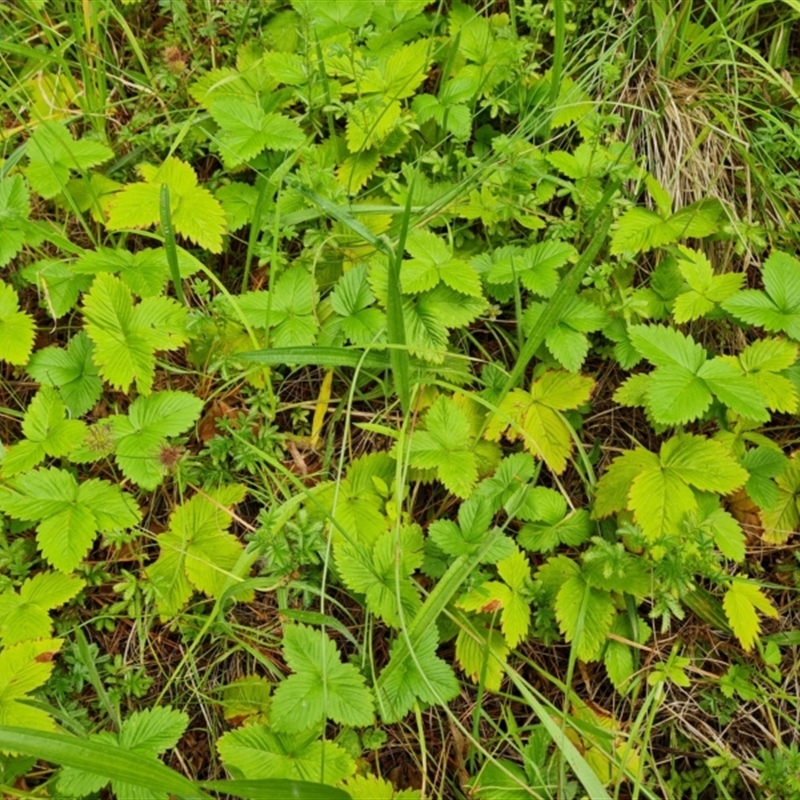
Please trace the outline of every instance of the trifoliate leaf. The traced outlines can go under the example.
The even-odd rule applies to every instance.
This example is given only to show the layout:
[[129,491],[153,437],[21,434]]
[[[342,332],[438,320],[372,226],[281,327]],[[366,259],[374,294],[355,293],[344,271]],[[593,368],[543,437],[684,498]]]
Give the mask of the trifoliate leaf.
[[472,624],[461,629],[456,639],[456,658],[461,668],[470,680],[491,692],[499,692],[505,672],[506,658],[509,652],[509,647],[500,631],[478,624]]
[[403,719],[417,699],[433,704],[446,703],[458,694],[459,684],[449,664],[435,654],[438,643],[437,627],[433,625],[422,635],[413,656],[409,655],[407,641],[402,637],[396,639],[391,648],[390,662],[385,670],[391,669],[387,677],[379,676],[376,695],[381,717],[386,724]]
[[336,644],[322,631],[301,625],[294,625],[283,628],[283,652],[287,665],[295,673],[279,683],[273,695],[270,727],[276,732],[299,733],[312,729],[317,730],[326,719],[353,727],[364,727],[374,723],[373,698],[363,678],[354,665],[342,662]]
[[169,531],[156,537],[160,552],[157,561],[147,568],[146,573],[155,591],[157,604],[162,617],[173,617],[191,596],[194,588],[212,597],[219,598],[231,579],[231,574],[244,547],[228,530],[233,520],[229,507],[241,502],[247,492],[243,486],[234,484],[196,495],[175,510],[170,519]]
[[424,469],[436,469],[438,476],[448,490],[462,499],[468,497],[475,485],[478,476],[477,459],[474,449],[474,440],[470,433],[470,426],[465,414],[453,400],[445,396],[440,396],[425,415],[425,430],[416,430],[412,436],[409,453],[410,465]]
[[[545,344],[552,355],[564,368],[576,373],[583,364],[589,349],[589,341],[586,334],[601,329],[607,320],[607,315],[598,307],[581,296],[576,294],[570,301],[545,335]],[[525,311],[522,322],[524,331],[529,334],[536,324],[544,311],[545,307],[543,303],[533,303]]]
[[608,592],[588,586],[581,574],[566,579],[558,591],[555,601],[556,618],[566,641],[574,643],[577,657],[583,661],[591,661],[599,656],[615,616],[614,601]]
[[5,648],[22,641],[45,638],[52,635],[53,627],[49,612],[67,602],[80,592],[86,583],[81,579],[55,572],[43,572],[24,581],[18,593],[10,588],[0,595],[0,641]]
[[367,264],[362,264],[351,269],[339,279],[330,297],[331,305],[335,312],[341,316],[341,326],[346,337],[356,346],[363,347],[380,343],[386,340],[386,315],[373,305],[376,301],[367,282]]
[[406,242],[406,250],[413,258],[402,262],[401,277],[403,292],[407,294],[415,294],[432,289],[441,282],[461,293],[476,297],[482,297],[481,283],[477,272],[465,261],[454,257],[452,247],[441,238],[430,231],[417,229],[409,233]]
[[56,391],[49,387],[43,387],[30,402],[23,418],[22,429],[25,438],[11,445],[0,465],[2,474],[6,477],[31,469],[39,464],[46,456],[61,457],[66,455],[79,444],[86,431],[86,426],[83,422],[66,418],[66,409]]
[[382,60],[380,65],[368,70],[360,82],[360,93],[376,93],[393,99],[401,99],[413,96],[417,89],[425,79],[432,56],[431,40],[421,39],[409,44],[404,45]]
[[83,172],[113,157],[113,151],[105,145],[85,138],[75,141],[65,126],[54,122],[43,122],[38,125],[28,142],[27,151],[30,160],[27,170],[27,178],[32,188],[45,199],[54,197],[65,189],[72,171]]
[[400,627],[405,619],[410,619],[419,610],[421,603],[417,586],[409,577],[422,564],[424,543],[419,526],[413,525],[401,527],[398,538],[393,530],[383,531],[372,546],[366,542],[337,542],[335,549],[336,563],[343,582],[352,590],[364,594],[369,608],[391,626]]
[[151,391],[155,367],[155,352],[176,349],[186,342],[187,313],[185,308],[169,297],[151,297],[134,306],[130,291],[118,278],[107,274],[97,275],[89,293],[85,296],[83,312],[86,321],[85,330],[95,346],[93,357],[104,379],[115,388],[126,391],[134,381],[139,392],[147,395]]
[[39,291],[40,298],[40,305],[47,310],[52,319],[57,320],[72,310],[76,303],[79,295],[89,287],[91,280],[88,276],[76,274],[69,262],[52,259],[42,259],[27,266],[21,271],[21,275],[30,283],[36,286]]
[[0,725],[31,728],[38,730],[55,731],[56,725],[48,712],[25,702],[29,693],[43,685],[51,674],[55,665],[52,658],[61,648],[63,639],[39,639],[34,641],[24,641],[0,651]]
[[[165,248],[145,248],[134,253],[121,249],[107,248],[85,251],[83,255],[70,266],[75,273],[90,275],[105,273],[117,274],[135,295],[144,298],[159,295],[170,278],[170,273]],[[177,248],[179,271],[182,277],[191,276],[203,266],[196,258],[182,248]]]
[[274,779],[297,780],[334,785],[355,774],[356,764],[343,748],[331,741],[321,741],[317,730],[302,734],[277,734],[264,725],[249,725],[225,733],[217,742],[217,749],[226,767],[239,771],[247,780]]
[[500,610],[500,623],[505,640],[510,648],[515,648],[527,633],[530,622],[530,600],[526,586],[530,580],[530,565],[526,556],[520,551],[515,549],[510,555],[498,561],[496,565],[499,575],[503,581],[487,581],[460,598],[456,605],[464,610],[490,614]]
[[294,120],[279,114],[265,113],[257,103],[233,96],[224,96],[209,103],[208,108],[213,119],[220,126],[219,147],[227,167],[234,167],[245,161],[249,161],[265,150],[292,150],[302,146],[306,138],[302,130]]
[[117,415],[108,418],[116,443],[114,452],[116,461],[125,476],[144,489],[153,490],[161,482],[169,467],[161,456],[167,437],[178,436],[192,426],[199,416],[203,405],[202,400],[186,392],[165,391],[139,398],[130,405],[127,416]]
[[5,267],[21,249],[26,242],[28,234],[28,226],[27,221],[30,214],[30,204],[28,191],[22,175],[14,175],[0,180],[0,267]]
[[110,210],[107,228],[113,230],[132,228],[147,228],[160,223],[161,215],[161,187],[163,183],[169,186],[171,219],[176,231],[191,241],[213,253],[222,252],[222,236],[225,231],[225,214],[220,204],[208,190],[197,185],[197,177],[191,166],[173,157],[168,157],[161,167],[142,166],[141,171],[145,181],[125,186],[114,198]]
[[615,255],[643,253],[655,248],[674,243],[683,238],[702,238],[718,231],[718,219],[721,210],[718,204],[711,201],[702,201],[686,207],[668,217],[663,217],[652,211],[638,207],[629,209],[619,218],[616,229],[612,235],[610,252]]
[[486,280],[493,284],[507,284],[518,278],[530,292],[546,298],[550,298],[558,286],[558,269],[577,257],[577,252],[571,244],[556,240],[537,243],[527,248],[505,247],[495,251],[492,258],[493,264],[486,275]]
[[98,370],[92,359],[93,346],[84,330],[71,338],[67,348],[47,347],[35,352],[31,358],[26,368],[29,374],[42,384],[56,388],[65,405],[74,417],[81,416],[94,406],[102,392],[102,382],[98,376]]
[[723,607],[727,618],[736,636],[745,650],[751,650],[761,631],[761,624],[757,614],[757,610],[769,617],[778,618],[778,611],[756,584],[742,579],[734,580],[723,599]]
[[745,489],[750,498],[761,508],[767,511],[771,510],[779,503],[779,489],[774,479],[782,475],[787,466],[791,463],[781,451],[762,446],[747,451],[741,461],[742,465],[749,474]]
[[789,537],[800,525],[800,460],[795,453],[775,481],[778,492],[777,502],[769,509],[761,508],[761,519],[764,529],[763,537],[766,542],[777,544],[781,544],[787,541]]
[[0,281],[0,360],[4,360],[14,365],[22,365],[26,363],[33,348],[35,328],[35,323],[31,316],[20,310],[17,294],[12,287]]
[[791,379],[784,373],[797,361],[798,346],[784,339],[766,338],[752,343],[736,357],[724,357],[746,376],[748,380],[765,398],[767,407],[771,410],[786,413],[793,413],[797,410],[799,401],[798,391]]
[[738,292],[723,303],[723,308],[737,318],[747,323],[759,326],[770,332],[784,332],[795,340],[800,340],[800,263],[793,257],[785,253],[774,251],[764,264],[762,275],[765,291],[747,290]]
[[541,521],[532,521],[523,526],[517,536],[517,540],[521,546],[532,552],[551,552],[560,546],[576,547],[588,541],[592,532],[592,527],[589,512],[585,509],[577,509],[562,518],[553,522]]
[[24,473],[10,480],[6,486],[0,486],[0,510],[11,516],[24,521],[38,521],[37,542],[46,560],[62,572],[71,572],[87,554],[97,533],[126,529],[136,524],[140,518],[139,511],[129,496],[107,481],[96,479],[85,480],[79,484],[70,472],[49,467]]
[[573,444],[570,429],[562,415],[557,412],[579,407],[586,402],[594,386],[594,380],[580,375],[550,370],[534,381],[530,393],[517,389],[511,391],[503,400],[496,415],[490,419],[485,435],[488,439],[499,440],[503,434],[511,441],[520,439],[533,455],[545,461],[549,468],[557,473],[563,472]]
[[[175,710],[167,706],[152,708],[132,713],[122,724],[118,733],[103,732],[89,736],[87,740],[101,743],[106,747],[130,752],[152,759],[155,763],[159,756],[176,745],[186,729],[189,720],[185,712]],[[107,778],[72,767],[64,767],[59,775],[58,788],[65,796],[80,797],[99,791],[110,782]],[[111,779],[112,796],[134,800],[168,800],[169,794]]]
[[677,261],[677,266],[686,282],[686,289],[674,300],[673,315],[676,322],[682,323],[694,320],[709,314],[716,306],[741,289],[745,277],[743,273],[732,273],[715,275],[710,262],[704,254],[686,247],[679,247],[680,257]]

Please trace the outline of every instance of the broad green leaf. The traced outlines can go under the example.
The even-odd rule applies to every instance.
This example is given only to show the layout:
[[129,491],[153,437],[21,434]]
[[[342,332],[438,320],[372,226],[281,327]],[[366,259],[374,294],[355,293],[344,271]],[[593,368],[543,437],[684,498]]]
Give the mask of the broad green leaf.
[[567,642],[573,642],[577,657],[583,661],[592,661],[599,657],[615,615],[614,601],[609,593],[588,586],[580,575],[566,579],[558,591],[555,601],[555,611],[559,626]]
[[11,446],[0,463],[0,470],[5,478],[36,467],[47,456],[55,458],[65,456],[78,445],[85,433],[87,427],[82,421],[66,419],[66,408],[56,392],[49,387],[42,387],[28,405],[22,423],[22,431],[25,437]]
[[737,293],[723,303],[723,308],[737,318],[747,323],[759,326],[770,332],[784,332],[795,340],[800,340],[800,264],[793,256],[775,250],[765,262],[762,274],[765,291],[745,290]]
[[10,480],[6,486],[0,486],[0,509],[11,516],[24,521],[38,521],[37,541],[46,560],[62,572],[71,572],[87,554],[97,533],[126,529],[136,524],[140,518],[139,511],[129,496],[107,481],[96,479],[86,480],[79,484],[70,472],[53,468],[26,472]]
[[19,302],[16,292],[11,286],[0,281],[0,359],[14,365],[22,365],[27,362],[33,348],[35,331],[35,323],[31,316],[20,310]]
[[664,470],[673,473],[686,483],[702,491],[714,492],[720,494],[729,494],[747,482],[748,474],[737,462],[730,452],[721,442],[700,436],[683,434],[670,439],[661,446],[660,453],[661,464]]
[[[147,710],[132,713],[122,724],[119,733],[102,732],[88,737],[88,741],[100,744],[110,749],[146,758],[155,764],[159,756],[175,746],[187,727],[188,717],[184,712],[165,707],[155,707]],[[109,783],[109,776],[66,765],[58,777],[58,790],[68,796],[79,797],[99,791]],[[164,788],[157,790],[143,787],[132,781],[119,778],[115,776],[110,781],[114,796],[134,800],[167,800],[171,793]]]
[[160,223],[160,197],[162,184],[169,186],[171,219],[176,231],[191,241],[213,253],[219,253],[222,249],[222,236],[225,231],[225,214],[220,204],[208,190],[197,185],[197,176],[190,165],[170,156],[160,167],[144,165],[140,168],[145,181],[125,186],[114,198],[110,210],[107,226],[110,231],[131,228],[147,228]]
[[340,315],[342,329],[345,335],[354,345],[364,347],[384,342],[386,338],[386,321],[385,314],[373,306],[375,298],[367,282],[367,265],[363,264],[353,268],[340,278],[330,296],[331,305],[335,312]]
[[481,624],[471,624],[460,629],[456,641],[456,658],[465,675],[474,683],[482,685],[488,692],[499,692],[505,672],[506,658],[509,652],[509,646],[500,631],[491,629]]
[[599,519],[622,511],[628,507],[628,498],[632,483],[637,476],[643,473],[653,471],[659,468],[659,459],[655,454],[641,447],[622,453],[608,467],[598,482],[595,488],[595,501],[592,508],[592,518]]
[[24,179],[20,174],[0,179],[0,267],[5,267],[22,248],[26,242],[28,229],[27,222],[31,210],[28,191]]
[[486,275],[486,281],[495,284],[507,284],[518,278],[528,290],[542,297],[548,298],[552,296],[558,286],[558,270],[577,257],[576,250],[571,244],[556,240],[551,240],[534,244],[527,248],[505,247],[495,251],[492,259],[493,264]]
[[[0,653],[0,726],[15,726],[47,731],[56,731],[55,723],[47,712],[25,702],[29,693],[43,685],[51,674],[55,665],[51,658],[61,650],[63,640],[46,638],[33,641],[24,641],[9,647],[4,647]],[[0,751],[8,751],[8,745],[1,743]],[[10,748],[20,746],[15,742]]]
[[73,416],[81,416],[93,407],[102,394],[102,382],[98,376],[98,370],[92,359],[93,346],[85,331],[81,331],[71,338],[66,349],[51,346],[35,351],[26,368],[29,374],[40,383],[56,388],[62,400]]
[[374,724],[373,698],[363,678],[354,665],[342,662],[337,647],[325,632],[301,625],[284,626],[283,635],[283,652],[287,665],[295,673],[279,683],[272,697],[271,726],[275,732],[301,733],[310,729],[317,730],[326,719],[331,719],[337,723],[354,727],[362,727]]
[[246,491],[243,486],[235,484],[197,494],[174,511],[170,519],[169,531],[156,537],[160,550],[159,558],[147,568],[146,573],[155,591],[157,604],[162,617],[173,617],[191,596],[193,588],[219,599],[243,550],[243,546],[228,530],[234,518],[228,508],[242,501]]
[[224,160],[227,166],[234,167],[259,155],[264,149],[275,150],[291,150],[303,146],[306,136],[294,120],[279,114],[265,113],[258,104],[236,96],[226,96],[213,101],[208,106],[209,112],[216,123],[220,126],[221,132],[218,143]]
[[88,289],[92,279],[85,275],[76,274],[71,264],[63,260],[49,259],[41,259],[25,267],[20,274],[30,283],[37,287],[41,299],[40,306],[44,307],[53,320],[57,320],[72,311],[80,293]]
[[735,579],[723,597],[723,607],[727,618],[736,636],[745,650],[751,650],[761,631],[761,625],[757,613],[759,611],[769,617],[778,618],[778,611],[756,584],[742,579]]
[[401,268],[401,282],[404,293],[415,294],[432,289],[442,281],[458,292],[476,297],[482,297],[481,281],[477,273],[466,261],[453,257],[453,249],[439,237],[427,230],[418,229],[409,232],[406,242],[406,251],[412,255],[412,259],[403,261]]
[[115,460],[126,477],[145,489],[152,490],[161,482],[169,466],[162,457],[162,452],[167,445],[167,438],[179,435],[191,427],[199,417],[203,404],[202,400],[186,392],[165,391],[138,398],[130,405],[127,416],[115,415],[108,418],[116,444],[114,450]]
[[703,253],[685,247],[679,247],[680,257],[677,261],[677,265],[687,284],[687,289],[676,298],[673,310],[673,316],[676,322],[683,323],[697,319],[711,312],[716,306],[741,289],[745,277],[743,273],[714,274],[711,264]]
[[414,617],[420,606],[419,590],[409,576],[422,565],[423,540],[419,526],[403,526],[397,537],[393,530],[383,531],[371,546],[368,542],[338,542],[335,547],[336,564],[344,584],[352,590],[365,595],[368,608],[392,627],[401,627],[403,619]]
[[465,414],[453,400],[441,395],[425,415],[425,430],[416,430],[410,440],[409,461],[412,466],[424,469],[435,469],[439,478],[449,491],[461,498],[467,498],[476,484],[478,473],[477,457],[474,451],[475,442],[470,432],[470,426]]
[[80,592],[85,585],[83,579],[52,572],[42,572],[31,578],[26,579],[18,592],[10,588],[0,595],[0,642],[6,647],[31,639],[40,639],[50,637],[53,631],[53,625],[49,612],[67,602]]
[[72,172],[83,172],[109,159],[114,155],[112,150],[104,144],[84,138],[75,141],[65,126],[54,122],[42,122],[36,128],[28,143],[27,152],[29,159],[27,177],[32,189],[46,199],[56,196],[64,190]]
[[647,540],[654,543],[665,534],[677,534],[684,515],[695,510],[697,505],[694,493],[678,475],[660,468],[655,468],[641,473],[633,479],[629,494],[629,508],[634,512],[635,518]]
[[318,729],[305,734],[279,734],[262,725],[249,725],[226,733],[217,741],[217,750],[229,771],[235,770],[248,779],[276,778],[318,782],[333,785],[354,775],[356,764],[343,748],[331,741],[320,741]]
[[410,789],[402,790],[395,790],[394,786],[387,780],[368,774],[366,775],[356,775],[342,783],[342,787],[349,795],[351,800],[422,800],[419,790]]
[[800,469],[800,460],[795,456],[789,459],[785,467],[775,480],[778,492],[777,500],[774,505],[768,509],[762,507],[761,518],[764,529],[763,537],[766,542],[777,544],[785,543],[789,537],[800,525]]
[[376,691],[381,718],[386,723],[402,720],[410,710],[417,699],[433,704],[446,703],[459,693],[459,683],[449,664],[435,654],[438,643],[438,632],[436,626],[432,625],[420,633],[414,652],[410,654],[405,640],[401,637],[392,644],[389,664],[383,669],[389,676],[379,681]]
[[489,440],[499,440],[504,434],[509,441],[522,440],[526,448],[535,456],[545,461],[549,468],[557,473],[563,472],[573,444],[570,429],[564,419],[558,412],[578,407],[587,401],[595,382],[587,377],[565,372],[549,371],[534,381],[530,393],[517,389],[510,391],[499,405],[499,413],[490,419],[485,435]]
[[628,327],[628,333],[633,344],[640,354],[656,367],[664,367],[679,366],[693,373],[697,372],[706,360],[706,353],[703,347],[697,343],[690,337],[673,328],[661,326],[645,325],[634,325]]
[[127,390],[132,382],[142,394],[149,394],[152,388],[155,368],[155,351],[178,349],[187,339],[187,310],[170,297],[149,297],[134,307],[130,291],[118,278],[108,274],[97,275],[90,292],[84,297],[85,330],[95,346],[93,357],[103,378],[116,389]]

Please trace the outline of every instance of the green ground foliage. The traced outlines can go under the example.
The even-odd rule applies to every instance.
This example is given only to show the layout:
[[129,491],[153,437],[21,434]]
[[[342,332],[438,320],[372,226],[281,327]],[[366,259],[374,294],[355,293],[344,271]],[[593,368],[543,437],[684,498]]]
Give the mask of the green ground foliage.
[[3,798],[243,798],[545,800],[800,798],[798,561],[795,536],[800,524],[800,262],[797,257],[800,138],[800,6],[795,0],[485,0],[19,0],[0,6],[0,790]]

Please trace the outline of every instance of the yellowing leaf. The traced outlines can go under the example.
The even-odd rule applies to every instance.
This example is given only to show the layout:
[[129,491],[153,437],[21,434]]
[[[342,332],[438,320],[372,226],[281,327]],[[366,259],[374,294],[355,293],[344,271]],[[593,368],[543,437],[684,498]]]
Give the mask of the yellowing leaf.
[[489,422],[485,435],[490,440],[499,440],[503,433],[509,441],[522,440],[529,451],[535,456],[543,460],[554,473],[562,473],[572,449],[572,434],[571,429],[559,411],[576,408],[587,401],[594,384],[592,379],[579,375],[562,371],[548,371],[533,383],[530,393],[517,389],[508,393],[499,406],[499,412]]
[[756,611],[760,611],[767,616],[774,618],[778,618],[778,613],[771,601],[767,598],[756,584],[743,580],[735,580],[727,591],[723,599],[723,608],[733,630],[745,650],[750,650],[761,632],[761,625]]
[[483,685],[487,691],[499,692],[505,670],[505,662],[509,649],[500,631],[477,625],[473,627],[461,629],[456,640],[456,657],[463,671],[474,683]]

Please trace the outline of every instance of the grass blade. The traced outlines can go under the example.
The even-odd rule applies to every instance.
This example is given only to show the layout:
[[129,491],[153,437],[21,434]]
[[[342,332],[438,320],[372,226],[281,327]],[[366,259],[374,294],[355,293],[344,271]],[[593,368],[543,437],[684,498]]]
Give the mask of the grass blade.
[[325,784],[311,783],[289,780],[277,780],[228,780],[212,781],[204,783],[204,787],[219,793],[248,800],[305,800],[350,800],[350,794],[344,791]]
[[175,236],[171,215],[169,186],[165,183],[161,185],[160,200],[160,215],[166,253],[171,276],[176,295],[180,303],[185,305],[185,300],[180,273]]
[[381,353],[373,353],[354,348],[334,347],[297,346],[293,347],[276,348],[238,353],[233,359],[243,359],[267,365],[291,365],[306,366],[311,365],[329,367],[362,367],[370,369],[388,369],[391,364],[390,358]]

